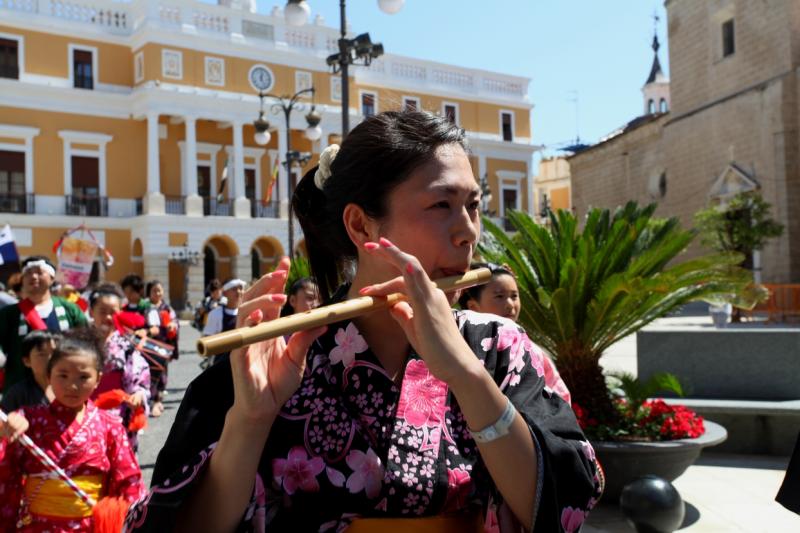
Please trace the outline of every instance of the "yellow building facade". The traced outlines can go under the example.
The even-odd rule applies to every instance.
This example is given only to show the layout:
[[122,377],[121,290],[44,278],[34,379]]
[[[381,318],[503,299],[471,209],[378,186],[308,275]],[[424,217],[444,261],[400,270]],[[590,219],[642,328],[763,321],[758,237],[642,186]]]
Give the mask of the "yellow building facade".
[[[311,142],[304,137],[305,111],[292,113],[290,148],[311,154],[310,166],[324,147],[341,136],[341,77],[331,73],[324,59],[337,50],[338,30],[318,19],[305,27],[287,27],[279,7],[267,15],[225,5],[211,5],[190,0],[134,0],[128,4],[109,1],[20,0],[0,3],[0,225],[11,224],[21,257],[38,253],[53,257],[52,245],[64,231],[84,223],[115,256],[114,264],[98,276],[117,281],[130,271],[162,281],[173,302],[198,302],[208,279],[236,276],[249,280],[267,271],[288,248],[289,171],[282,163],[288,145],[283,116],[267,115],[272,125],[270,142],[264,147],[255,143],[253,121],[259,114],[259,97],[251,75],[258,68],[269,72],[269,94],[286,95],[314,86],[314,101],[304,101],[306,112],[313,103],[322,116],[322,140]],[[367,114],[411,106],[449,116],[467,131],[476,178],[485,176],[494,192],[491,208],[501,216],[507,208],[534,210],[531,159],[536,148],[532,143],[527,78],[385,54],[368,66],[351,69],[349,119],[353,126]],[[169,258],[185,250],[200,253],[200,263],[188,267]],[[297,248],[303,249],[302,235],[295,224]],[[294,180],[305,170],[295,168]]]

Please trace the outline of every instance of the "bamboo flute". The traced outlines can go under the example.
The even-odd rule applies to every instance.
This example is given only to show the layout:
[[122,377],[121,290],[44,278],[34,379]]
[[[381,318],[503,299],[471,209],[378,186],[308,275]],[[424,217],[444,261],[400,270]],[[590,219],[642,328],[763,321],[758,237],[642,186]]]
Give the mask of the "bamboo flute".
[[[198,354],[204,357],[231,351],[248,345],[296,332],[353,318],[386,308],[406,299],[401,293],[394,293],[384,297],[365,296],[265,322],[249,327],[242,327],[198,339],[197,346]],[[462,275],[443,278],[434,281],[435,285],[446,293],[486,283],[491,279],[491,270],[484,268],[469,271]]]

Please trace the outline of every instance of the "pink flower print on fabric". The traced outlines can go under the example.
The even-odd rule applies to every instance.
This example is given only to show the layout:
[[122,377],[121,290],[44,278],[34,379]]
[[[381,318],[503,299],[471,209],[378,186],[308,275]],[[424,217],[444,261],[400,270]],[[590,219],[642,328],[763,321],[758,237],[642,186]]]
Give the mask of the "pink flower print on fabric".
[[368,348],[367,344],[363,337],[359,334],[355,324],[351,322],[345,329],[340,328],[334,336],[337,346],[330,352],[329,357],[332,364],[341,362],[345,367],[349,367],[354,362],[356,353],[364,352]]
[[442,434],[450,444],[455,444],[448,431],[445,421],[446,405],[448,389],[446,383],[434,377],[428,369],[424,361],[415,359],[408,362],[402,384],[401,393],[397,411],[397,418],[404,421],[414,428],[423,430],[423,439],[419,451],[432,450],[437,448]]
[[289,451],[287,459],[274,459],[272,463],[274,477],[290,495],[299,489],[305,492],[317,492],[320,487],[316,478],[325,468],[325,463],[321,457],[310,458],[303,446],[295,446]]
[[346,463],[354,471],[347,480],[346,486],[351,493],[355,494],[363,490],[368,498],[372,499],[377,497],[380,493],[381,488],[384,475],[384,469],[380,459],[370,447],[366,454],[358,450],[351,450],[346,458]]
[[[539,377],[545,376],[543,359],[544,355],[528,337],[513,323],[501,325],[496,336],[498,352],[509,348],[509,365],[508,372],[500,386],[501,389],[519,384],[521,380],[521,374],[525,367],[525,353],[529,354],[531,364]],[[481,341],[482,348],[488,352],[496,338],[489,337]]]
[[573,533],[579,530],[585,519],[586,513],[582,510],[578,508],[567,507],[562,509],[561,518],[561,524],[566,533]]
[[498,518],[497,513],[497,507],[493,502],[488,506],[486,518],[484,524],[484,533],[500,533],[500,527]]
[[448,477],[448,488],[444,510],[449,511],[455,511],[463,509],[466,507],[468,497],[472,491],[472,481],[469,472],[462,467],[454,469],[447,469]]
[[552,360],[545,354],[541,354],[544,370],[545,385],[558,395],[567,403],[571,405],[571,394],[558,372],[556,367]]

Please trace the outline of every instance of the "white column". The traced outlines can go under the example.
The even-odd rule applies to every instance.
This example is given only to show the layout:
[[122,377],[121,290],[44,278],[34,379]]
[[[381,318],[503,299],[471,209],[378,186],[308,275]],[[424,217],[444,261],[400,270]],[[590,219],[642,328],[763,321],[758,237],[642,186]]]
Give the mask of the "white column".
[[34,170],[33,137],[28,135],[25,140],[25,191],[29,194],[34,194]]
[[186,192],[187,196],[198,195],[197,169],[197,156],[196,133],[196,119],[193,117],[184,117],[185,129],[185,162]]
[[233,169],[234,173],[233,180],[232,196],[234,199],[234,216],[237,218],[250,218],[251,214],[250,201],[245,195],[245,180],[244,157],[243,134],[243,122],[234,121],[232,124],[233,136]]
[[147,115],[147,193],[154,193],[160,192],[159,155],[158,121],[159,115],[155,112],[149,112]]
[[536,211],[536,207],[534,203],[534,188],[535,182],[533,160],[533,156],[528,164],[528,170],[527,175],[525,180],[527,192],[528,213],[535,217]]
[[283,163],[283,161],[287,151],[287,140],[285,134],[282,130],[280,133],[275,132],[278,136],[278,160],[281,162],[279,166],[279,177],[280,195],[279,199],[280,203],[279,209],[281,218],[288,218],[289,206],[288,190],[289,188],[289,179],[288,170]]
[[185,180],[184,189],[186,197],[186,214],[189,216],[203,216],[203,200],[198,195],[197,156],[196,131],[196,118],[192,116],[184,116],[185,132],[184,175]]
[[234,122],[232,126],[233,132],[233,157],[234,179],[233,196],[237,198],[245,196],[245,183],[244,160],[243,133],[242,129],[244,125],[240,122]]

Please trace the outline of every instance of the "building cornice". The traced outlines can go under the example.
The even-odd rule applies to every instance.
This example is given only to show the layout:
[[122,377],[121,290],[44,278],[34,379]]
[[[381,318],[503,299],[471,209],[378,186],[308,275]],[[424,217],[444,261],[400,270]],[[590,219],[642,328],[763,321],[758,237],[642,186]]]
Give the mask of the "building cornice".
[[[89,18],[82,15],[80,1],[70,10],[57,10],[51,0],[41,0],[2,5],[0,9],[4,25],[81,39],[88,39],[130,47],[134,53],[147,44],[157,44],[178,47],[207,53],[268,62],[316,72],[329,72],[324,58],[337,49],[338,29],[318,24],[294,28],[285,25],[282,18],[188,0],[178,0],[165,4],[158,0],[138,0],[128,3],[94,0],[88,12],[95,13]],[[410,89],[414,92],[464,100],[489,101],[528,109],[532,107],[528,99],[529,78],[389,54],[374,61],[371,67],[354,69],[353,78],[356,83],[396,89]],[[269,30],[266,39],[247,35],[246,24],[257,24]]]

